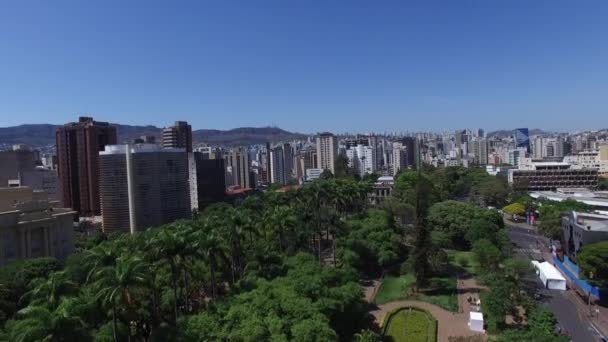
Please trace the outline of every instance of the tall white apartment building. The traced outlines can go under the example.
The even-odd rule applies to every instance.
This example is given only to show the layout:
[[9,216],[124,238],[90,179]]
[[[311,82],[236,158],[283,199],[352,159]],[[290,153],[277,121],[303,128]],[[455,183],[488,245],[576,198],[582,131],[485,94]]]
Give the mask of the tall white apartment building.
[[365,146],[361,144],[350,148],[346,152],[347,156],[349,160],[349,166],[353,168],[357,174],[358,174],[362,177],[366,174],[370,174],[376,172],[376,149],[370,146]]
[[403,144],[399,142],[393,142],[392,155],[391,173],[394,177],[398,172],[398,171],[407,167],[406,160],[406,155]]
[[335,174],[335,162],[338,155],[338,144],[337,137],[331,133],[326,132],[318,135],[316,139],[317,159],[317,164],[319,169],[328,170]]

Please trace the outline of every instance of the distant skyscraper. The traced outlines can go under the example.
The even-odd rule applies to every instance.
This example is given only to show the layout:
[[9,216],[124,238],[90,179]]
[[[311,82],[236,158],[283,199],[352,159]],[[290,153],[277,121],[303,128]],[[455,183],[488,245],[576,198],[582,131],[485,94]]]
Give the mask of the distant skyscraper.
[[196,167],[195,177],[197,204],[199,210],[203,210],[207,206],[215,202],[219,202],[223,200],[225,196],[226,185],[225,178],[226,176],[224,163],[224,159],[209,159],[202,153],[198,152],[194,152],[193,157]]
[[192,152],[192,127],[187,122],[183,121],[176,121],[174,126],[172,127],[163,128],[162,133],[162,146],[166,148],[184,148],[188,152]]
[[353,168],[357,174],[362,177],[366,174],[370,174],[376,172],[375,163],[376,158],[375,155],[376,149],[370,146],[365,146],[360,144],[350,148],[346,151],[347,157],[349,160],[349,166]]
[[101,209],[103,217],[103,232],[129,231],[133,233],[150,227],[172,222],[178,219],[191,217],[190,191],[189,184],[188,156],[184,149],[162,149],[157,145],[145,144],[135,145],[114,145],[108,146],[99,154],[100,186]]
[[514,137],[515,143],[517,148],[524,147],[528,153],[530,152],[530,148],[529,133],[528,128],[519,128],[514,131]]
[[289,181],[293,179],[293,152],[292,148],[290,144],[287,143],[282,145],[283,153],[284,175],[284,179],[286,185]]
[[78,212],[81,216],[97,215],[101,213],[99,194],[99,177],[98,154],[108,145],[116,144],[117,139],[116,128],[111,126],[106,122],[98,122],[89,117],[80,117],[78,123],[68,123],[56,130],[56,144],[58,159],[58,174],[61,187],[62,203],[64,207],[71,208]]
[[414,137],[404,137],[402,140],[403,147],[405,147],[405,166],[408,168],[412,168],[416,166],[416,138]]
[[394,142],[392,145],[391,171],[391,173],[394,177],[399,171],[399,170],[407,168],[406,160],[407,158],[405,149],[402,143],[398,142]]
[[488,141],[484,138],[478,138],[475,140],[471,141],[471,149],[473,154],[475,158],[476,163],[480,165],[488,165]]
[[317,136],[316,140],[317,150],[317,167],[324,170],[328,170],[335,174],[335,162],[338,155],[338,144],[336,136],[331,133],[322,133]]
[[284,151],[282,147],[277,147],[270,150],[271,171],[271,183],[276,184],[286,184],[286,175],[284,155]]
[[21,173],[35,170],[36,164],[35,156],[33,151],[24,149],[16,149],[18,150],[0,151],[0,187],[8,187],[8,181],[18,179]]
[[238,186],[242,188],[251,188],[249,173],[250,173],[250,168],[247,148],[243,147],[231,149],[224,157],[226,170],[226,186]]

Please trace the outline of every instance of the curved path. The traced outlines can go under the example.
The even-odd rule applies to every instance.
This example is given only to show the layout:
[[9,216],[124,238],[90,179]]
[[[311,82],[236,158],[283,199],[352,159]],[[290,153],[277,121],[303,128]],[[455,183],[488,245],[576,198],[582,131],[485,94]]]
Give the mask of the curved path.
[[443,341],[447,342],[450,336],[472,336],[478,334],[468,329],[468,318],[463,314],[450,312],[430,303],[415,301],[406,301],[400,301],[392,302],[378,306],[378,309],[370,312],[375,318],[376,324],[381,325],[386,314],[403,307],[417,307],[428,311],[438,320],[438,341],[443,342]]
[[[374,310],[369,312],[373,315],[378,326],[381,326],[384,319],[387,314],[400,308],[411,306],[423,309],[429,312],[437,319],[438,325],[437,337],[439,342],[448,342],[449,337],[454,336],[469,336],[480,335],[486,337],[488,336],[469,330],[468,323],[470,308],[466,300],[467,296],[478,297],[481,287],[476,284],[474,279],[458,280],[459,303],[460,307],[458,313],[451,312],[433,304],[425,302],[410,300],[395,301],[380,305]],[[366,299],[372,304],[377,289],[381,285],[381,281],[375,280],[365,289]]]

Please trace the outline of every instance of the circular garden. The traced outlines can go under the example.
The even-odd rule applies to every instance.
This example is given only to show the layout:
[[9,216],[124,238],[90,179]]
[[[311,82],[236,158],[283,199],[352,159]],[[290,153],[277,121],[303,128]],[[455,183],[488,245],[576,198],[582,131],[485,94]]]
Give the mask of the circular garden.
[[428,311],[413,307],[404,307],[396,310],[388,314],[385,318],[382,331],[385,338],[390,341],[395,342],[436,342],[437,338],[437,321]]

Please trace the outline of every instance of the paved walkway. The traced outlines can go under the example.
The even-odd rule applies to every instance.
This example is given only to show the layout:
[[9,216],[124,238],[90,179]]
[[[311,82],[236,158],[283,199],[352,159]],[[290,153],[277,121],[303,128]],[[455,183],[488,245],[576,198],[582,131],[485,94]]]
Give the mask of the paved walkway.
[[[450,336],[472,336],[480,334],[469,330],[468,323],[470,307],[467,300],[468,297],[478,298],[481,288],[473,278],[458,280],[458,299],[460,308],[458,313],[451,312],[432,304],[420,301],[406,300],[392,302],[380,305],[374,310],[370,312],[374,317],[376,322],[380,327],[387,314],[400,308],[405,307],[417,307],[428,311],[438,320],[438,342],[447,342]],[[372,303],[376,293],[381,283],[381,280],[372,280],[363,288],[367,302]]]

